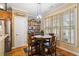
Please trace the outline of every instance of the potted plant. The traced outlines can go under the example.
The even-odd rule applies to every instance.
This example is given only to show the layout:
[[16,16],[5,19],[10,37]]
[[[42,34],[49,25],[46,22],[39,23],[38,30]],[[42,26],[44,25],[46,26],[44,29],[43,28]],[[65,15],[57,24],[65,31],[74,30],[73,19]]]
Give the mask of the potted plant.
[[44,31],[42,29],[41,31],[41,35],[44,35]]

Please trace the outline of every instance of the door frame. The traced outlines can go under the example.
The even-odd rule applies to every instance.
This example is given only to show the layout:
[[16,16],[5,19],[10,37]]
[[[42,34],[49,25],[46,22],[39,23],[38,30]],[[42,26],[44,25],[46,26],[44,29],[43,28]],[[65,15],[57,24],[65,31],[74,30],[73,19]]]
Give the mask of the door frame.
[[[11,39],[10,44],[10,52],[12,48],[12,19],[10,17],[9,19],[4,21],[5,33],[6,35],[6,26],[7,26],[6,22],[9,21],[10,21],[10,41]],[[5,40],[9,37],[9,36],[5,38],[4,43],[4,55],[6,55],[6,53],[7,53],[5,48],[6,44]],[[8,50],[8,52],[9,52],[9,51]]]
[[[15,26],[14,28],[14,21],[15,19],[13,18],[18,17],[22,17],[26,19],[26,22],[27,26],[28,26],[27,19],[28,19],[26,15],[26,18],[25,16],[21,16],[19,15],[13,14],[12,26],[12,33],[13,39],[12,37],[13,41],[15,38],[14,34],[15,36],[14,30]],[[14,45],[16,44],[14,42],[15,42],[14,40],[13,42],[13,44],[12,49],[18,48]],[[27,37],[27,29],[26,32],[26,39],[28,42]],[[28,27],[27,27],[27,28],[28,28]]]

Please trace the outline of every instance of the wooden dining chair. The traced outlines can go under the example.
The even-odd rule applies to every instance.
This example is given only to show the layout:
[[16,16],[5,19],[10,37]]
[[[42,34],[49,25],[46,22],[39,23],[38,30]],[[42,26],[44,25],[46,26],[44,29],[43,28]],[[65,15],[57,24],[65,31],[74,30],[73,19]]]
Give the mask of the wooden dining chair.
[[53,56],[54,54],[56,57],[56,36],[53,36],[52,39],[51,43],[52,42],[51,44],[52,46],[51,52]]
[[[48,42],[50,41],[45,41],[44,44],[44,54],[47,55],[56,55],[56,40],[54,34],[49,34],[53,37],[50,39],[52,41]],[[46,50],[48,51],[45,51]]]
[[48,34],[52,36],[51,44],[52,46],[51,53],[54,55],[56,55],[56,35],[55,37],[54,33],[50,33]]
[[29,35],[28,45],[30,49],[30,54],[31,56],[39,54],[38,53],[39,48],[38,50],[39,45],[39,42],[36,41],[36,38],[33,38],[33,35]]

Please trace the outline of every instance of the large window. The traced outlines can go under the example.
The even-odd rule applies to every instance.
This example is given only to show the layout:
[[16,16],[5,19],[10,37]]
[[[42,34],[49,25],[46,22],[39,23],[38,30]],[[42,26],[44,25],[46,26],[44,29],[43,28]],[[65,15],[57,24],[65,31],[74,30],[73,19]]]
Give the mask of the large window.
[[61,36],[60,29],[60,22],[61,18],[60,20],[60,15],[55,15],[53,18],[53,32],[55,35],[58,41],[59,39],[60,41],[60,34]]
[[48,34],[49,31],[48,26],[48,19],[45,19],[44,25],[45,23],[44,31],[45,29],[45,34]]
[[53,19],[53,32],[55,35],[56,37],[56,24],[57,26],[56,20],[56,16],[54,16]]
[[63,31],[64,29],[64,42],[71,44],[75,44],[76,38],[75,39],[76,35],[75,37],[76,33],[75,35],[76,31],[76,26],[77,16],[77,12],[76,8],[72,8],[74,9],[70,9],[70,10],[65,12],[63,15],[63,22],[64,26],[63,24],[64,28]]
[[53,17],[46,18],[45,22],[46,20],[45,25],[45,29],[46,33],[50,33],[50,32],[55,34],[55,36],[56,36],[58,41],[61,40],[65,43],[69,43],[69,45],[72,44],[70,45],[75,45],[77,37],[77,8],[75,7],[71,8],[69,8],[69,9],[64,11],[64,12],[54,15],[51,16]]
[[75,38],[76,40],[75,36],[76,38],[75,31],[76,33],[75,29],[76,31],[76,26],[77,14],[77,10],[78,9],[75,8],[71,9],[71,44],[75,44]]
[[64,11],[63,18],[63,24],[64,30],[63,28],[64,32],[64,42],[70,43],[70,13],[71,12],[67,11],[65,13]]
[[52,32],[52,18],[49,18],[45,19],[45,34],[48,34]]
[[60,20],[60,15],[57,15],[56,19],[57,21],[57,26],[56,24],[57,32],[56,30],[57,34],[56,32],[57,40],[60,40],[61,36],[60,27],[60,22],[61,18]]

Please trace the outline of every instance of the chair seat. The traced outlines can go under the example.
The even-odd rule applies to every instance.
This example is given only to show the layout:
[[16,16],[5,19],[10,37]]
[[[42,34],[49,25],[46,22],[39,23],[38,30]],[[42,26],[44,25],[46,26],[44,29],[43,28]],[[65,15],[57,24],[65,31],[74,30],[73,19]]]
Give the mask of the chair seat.
[[45,48],[49,49],[50,48],[52,47],[50,46],[45,46]]
[[33,45],[31,46],[36,46],[40,44],[36,42],[35,42],[31,44]]
[[45,39],[46,42],[49,42],[49,39]]
[[52,46],[48,43],[50,42],[46,42],[45,44],[44,42],[44,47],[47,48],[51,48]]

